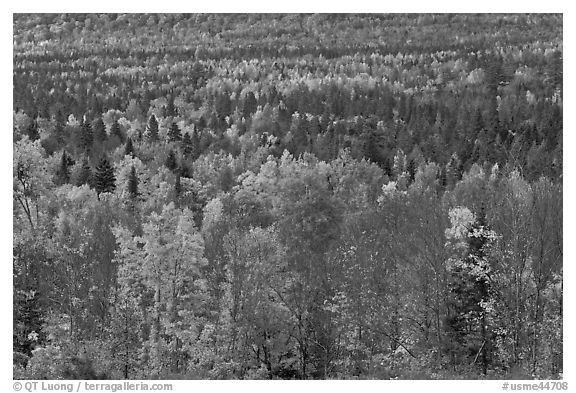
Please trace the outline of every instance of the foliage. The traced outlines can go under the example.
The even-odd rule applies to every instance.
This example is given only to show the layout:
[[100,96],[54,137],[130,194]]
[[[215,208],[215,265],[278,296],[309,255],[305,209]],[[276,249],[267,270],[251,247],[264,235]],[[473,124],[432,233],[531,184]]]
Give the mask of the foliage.
[[562,14],[383,14],[279,14],[15,14],[13,25],[14,104],[13,113],[13,325],[14,377],[25,379],[107,378],[316,379],[361,379],[560,378],[563,370],[562,161],[563,147]]

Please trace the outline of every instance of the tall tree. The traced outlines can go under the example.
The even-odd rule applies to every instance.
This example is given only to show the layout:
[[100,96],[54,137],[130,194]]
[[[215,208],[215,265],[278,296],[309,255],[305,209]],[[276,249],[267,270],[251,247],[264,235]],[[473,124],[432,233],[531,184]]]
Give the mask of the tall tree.
[[93,176],[92,169],[89,163],[88,157],[84,157],[82,160],[81,166],[76,179],[76,185],[79,186],[86,184],[90,186],[92,186],[93,182]]
[[150,141],[157,141],[158,139],[158,123],[156,118],[154,114],[152,114],[148,121],[147,128],[146,130],[147,136]]
[[243,114],[244,118],[249,119],[252,114],[256,112],[257,108],[257,101],[255,96],[253,92],[251,91],[249,92],[248,92],[244,98]]
[[170,171],[174,171],[178,166],[176,156],[173,150],[169,150],[167,157],[165,161],[165,165]]
[[185,132],[181,142],[182,154],[184,157],[188,157],[191,153],[193,149],[193,146],[191,138],[189,133]]
[[60,164],[57,174],[58,183],[61,184],[65,184],[69,182],[70,180],[70,172],[69,167],[70,163],[70,159],[66,153],[66,151],[64,150],[61,157]]
[[131,197],[134,198],[138,197],[139,194],[138,187],[139,182],[135,167],[132,165],[131,167],[130,174],[128,178],[128,191]]
[[124,148],[124,155],[130,155],[131,157],[135,157],[135,153],[132,140],[131,137],[128,137]]
[[80,142],[80,146],[83,151],[88,154],[92,151],[93,144],[94,140],[93,132],[92,131],[92,127],[88,121],[84,119],[81,125]]
[[101,117],[99,117],[93,121],[92,126],[94,136],[94,140],[101,143],[105,141],[106,141],[108,136],[106,132],[105,125]]
[[94,185],[96,190],[98,194],[110,192],[114,191],[116,187],[115,183],[116,181],[113,168],[105,156],[103,156],[100,161],[95,171],[94,178]]
[[182,139],[182,135],[180,129],[176,123],[177,122],[173,122],[168,132],[168,138],[170,142],[177,142],[181,140]]

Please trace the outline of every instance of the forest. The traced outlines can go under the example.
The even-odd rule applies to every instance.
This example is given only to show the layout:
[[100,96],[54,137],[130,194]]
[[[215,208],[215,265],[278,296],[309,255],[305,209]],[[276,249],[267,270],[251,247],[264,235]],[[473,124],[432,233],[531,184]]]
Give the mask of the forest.
[[562,195],[563,17],[555,14],[13,14],[13,377],[24,379],[561,379],[563,370],[563,199]]

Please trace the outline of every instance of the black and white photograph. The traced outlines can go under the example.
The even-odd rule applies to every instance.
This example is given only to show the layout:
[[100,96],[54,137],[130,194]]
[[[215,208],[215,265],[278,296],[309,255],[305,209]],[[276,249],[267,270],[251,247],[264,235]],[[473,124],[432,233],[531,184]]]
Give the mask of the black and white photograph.
[[498,380],[495,391],[508,391],[508,380],[542,380],[551,385],[530,390],[565,390],[563,324],[563,13],[13,13],[12,187],[12,370],[14,391],[34,381],[58,380],[35,390],[88,391],[112,385],[68,384],[64,381],[156,381],[157,390],[171,390],[164,380]]

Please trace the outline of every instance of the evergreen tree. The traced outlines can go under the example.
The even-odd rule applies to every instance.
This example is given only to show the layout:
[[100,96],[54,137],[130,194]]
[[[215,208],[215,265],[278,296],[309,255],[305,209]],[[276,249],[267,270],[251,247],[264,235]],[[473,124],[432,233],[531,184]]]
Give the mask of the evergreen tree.
[[181,142],[182,152],[182,153],[184,157],[188,157],[191,153],[193,149],[193,146],[192,141],[190,137],[190,134],[186,132],[183,137]]
[[246,95],[244,99],[243,116],[247,119],[254,113],[256,112],[257,108],[257,101],[253,92],[249,91]]
[[69,169],[70,159],[66,153],[66,151],[63,151],[61,158],[60,165],[57,174],[58,183],[61,184],[65,184],[69,182],[70,180],[70,173]]
[[128,189],[129,193],[132,198],[136,198],[139,194],[138,187],[139,182],[135,168],[132,164],[130,174],[128,180]]
[[135,151],[133,146],[132,139],[129,137],[128,137],[125,144],[124,153],[125,156],[128,155],[132,157],[135,157]]
[[409,159],[407,165],[406,171],[407,171],[409,177],[409,181],[412,182],[415,180],[415,176],[417,168],[416,163],[414,159]]
[[289,144],[289,151],[296,157],[300,156],[303,153],[308,150],[308,142],[307,127],[306,120],[300,116],[298,116],[295,114],[292,119],[290,130],[292,137]]
[[84,157],[82,161],[82,165],[80,171],[76,180],[76,185],[79,186],[86,184],[90,186],[92,186],[92,170],[89,164],[88,158]]
[[169,170],[174,171],[178,166],[176,158],[176,156],[173,150],[170,150],[166,159],[165,164],[165,165]]
[[382,136],[376,132],[376,129],[365,134],[364,135],[363,153],[366,158],[377,164],[383,168],[386,166],[388,174],[390,176],[392,165],[384,150],[384,142]]
[[91,150],[93,145],[94,139],[92,128],[89,122],[85,118],[81,125],[80,146],[85,152],[89,153]]
[[117,186],[115,184],[116,180],[113,168],[106,157],[103,156],[95,170],[94,181],[95,188],[98,194],[108,192],[113,192]]
[[177,116],[177,110],[174,104],[174,96],[172,95],[170,95],[166,108],[166,110],[165,112],[168,117],[172,117]]
[[156,118],[154,114],[153,113],[149,119],[147,126],[147,136],[150,141],[157,141],[158,139],[158,123]]
[[179,207],[180,205],[180,198],[182,194],[181,175],[179,170],[176,175],[176,179],[174,189],[175,198],[176,202],[176,206]]
[[173,122],[169,130],[168,134],[168,138],[170,142],[176,142],[181,140],[182,139],[182,135],[180,130],[176,122]]
[[101,117],[99,117],[93,121],[92,126],[94,138],[95,141],[102,143],[102,142],[106,141],[108,136],[106,132],[105,125]]
[[191,151],[190,155],[192,160],[195,160],[199,158],[201,154],[201,139],[198,131],[194,129],[191,140]]
[[42,315],[42,309],[41,298],[39,292],[35,290],[16,290],[14,293],[13,334],[13,351],[30,357],[35,346],[43,343],[46,337],[43,331],[44,319]]
[[55,120],[54,118],[55,125],[54,132],[54,136],[59,143],[63,143],[65,138],[64,131],[65,124],[65,120],[61,110],[58,110],[55,115]]

